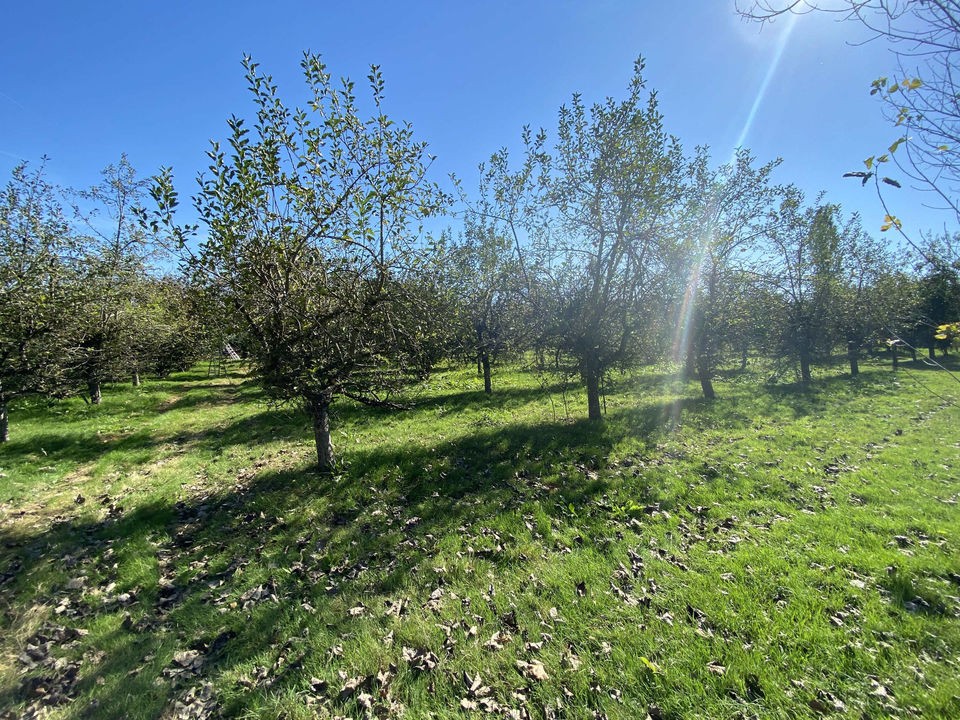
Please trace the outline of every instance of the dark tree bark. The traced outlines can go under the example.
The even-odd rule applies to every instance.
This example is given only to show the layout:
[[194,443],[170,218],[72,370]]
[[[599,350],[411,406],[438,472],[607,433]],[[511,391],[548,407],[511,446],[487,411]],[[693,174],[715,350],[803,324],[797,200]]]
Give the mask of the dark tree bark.
[[100,405],[102,398],[101,385],[99,381],[96,380],[88,381],[88,392],[91,404],[96,405]]
[[140,371],[134,370],[132,377],[132,387],[139,387],[141,384],[141,380],[139,372]]
[[9,441],[9,425],[8,410],[6,402],[0,402],[0,443]]
[[585,358],[584,365],[583,374],[587,392],[588,408],[588,418],[591,420],[600,420],[602,417],[602,413],[600,397],[600,379],[601,373],[599,359],[592,353]]
[[847,351],[851,377],[855,377],[859,374],[858,353],[859,347],[857,343],[850,341],[852,342],[848,342]]
[[482,350],[480,356],[481,363],[484,382],[484,390],[486,394],[492,394],[491,370],[489,354],[486,350]]
[[330,433],[329,408],[332,398],[331,394],[326,393],[319,396],[314,396],[307,399],[307,409],[313,424],[318,464],[320,472],[331,472],[334,468],[335,462]]
[[890,346],[891,355],[892,361],[892,366],[894,370],[897,370],[899,366],[899,357],[897,347],[895,344]]
[[716,398],[715,390],[712,384],[712,374],[710,368],[709,358],[702,356],[698,356],[697,361],[697,373],[701,386],[704,397],[708,400],[712,400]]

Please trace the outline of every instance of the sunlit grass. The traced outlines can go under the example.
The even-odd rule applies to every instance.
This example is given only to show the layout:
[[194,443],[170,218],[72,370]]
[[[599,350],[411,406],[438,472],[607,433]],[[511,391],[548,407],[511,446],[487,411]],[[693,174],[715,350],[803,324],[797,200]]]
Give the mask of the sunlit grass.
[[[339,402],[334,419],[334,445],[343,464],[332,477],[315,474],[309,424],[293,409],[271,409],[241,373],[210,379],[200,370],[134,389],[113,387],[97,409],[76,401],[13,408],[10,443],[0,449],[3,526],[0,566],[4,635],[0,643],[0,711],[18,717],[47,704],[57,717],[160,717],[180,704],[199,718],[215,708],[225,716],[280,717],[404,717],[655,717],[960,716],[960,607],[958,387],[946,374],[911,366],[896,374],[878,365],[855,380],[825,371],[812,388],[764,385],[759,373],[732,374],[717,384],[720,400],[707,404],[667,367],[611,378],[604,423],[588,425],[581,393],[518,367],[499,368],[491,398],[471,370],[440,371],[415,397],[413,409],[393,414]],[[60,637],[30,668],[19,657],[59,628],[89,631]]]

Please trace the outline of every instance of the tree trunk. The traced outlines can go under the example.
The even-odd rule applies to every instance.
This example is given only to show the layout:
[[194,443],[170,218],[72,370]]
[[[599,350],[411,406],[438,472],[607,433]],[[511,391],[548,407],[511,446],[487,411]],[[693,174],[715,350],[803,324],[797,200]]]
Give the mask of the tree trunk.
[[910,350],[912,358],[912,361],[916,362],[917,360],[917,351],[916,347],[912,346],[911,346]]
[[748,363],[748,350],[747,346],[743,346],[741,349],[740,367],[738,368],[742,371],[746,370]]
[[134,369],[132,377],[132,387],[139,387],[141,384],[141,380],[140,376],[139,371],[135,370]]
[[898,352],[896,344],[892,344],[890,348],[892,360],[892,366],[894,370],[898,370],[899,362]]
[[92,380],[88,382],[88,391],[91,404],[96,405],[100,404],[102,399],[101,386],[100,381]]
[[701,386],[704,397],[709,400],[714,400],[716,396],[712,383],[712,376],[708,359],[699,357],[697,359],[697,373]]
[[802,347],[799,352],[799,356],[801,372],[801,380],[803,384],[809,384],[812,380],[810,364],[810,356],[809,351],[806,347]]
[[858,347],[856,343],[852,342],[848,342],[848,348],[847,348],[850,371],[851,376],[854,377],[858,376],[859,372],[858,357]]
[[937,359],[936,358],[935,344],[931,343],[928,347],[928,351],[929,359],[933,360]]
[[692,347],[687,352],[685,357],[683,375],[685,380],[693,377],[697,371],[695,363],[695,353]]
[[600,378],[601,374],[599,364],[599,360],[594,354],[589,354],[585,359],[583,373],[587,391],[588,409],[588,418],[591,420],[600,420],[602,416],[600,397]]
[[333,470],[335,465],[333,450],[330,435],[329,417],[330,395],[325,393],[319,396],[314,396],[307,399],[307,410],[311,417],[313,424],[318,464],[320,472],[329,472]]
[[490,360],[489,355],[485,349],[481,353],[481,361],[484,383],[484,390],[487,395],[492,393],[491,373]]
[[0,402],[0,443],[9,441],[9,425],[8,410],[6,402]]

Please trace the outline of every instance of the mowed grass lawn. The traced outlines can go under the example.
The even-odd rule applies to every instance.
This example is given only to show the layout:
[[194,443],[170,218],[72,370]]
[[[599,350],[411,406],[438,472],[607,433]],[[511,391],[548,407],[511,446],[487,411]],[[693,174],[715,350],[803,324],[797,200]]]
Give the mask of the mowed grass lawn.
[[213,379],[201,368],[138,388],[108,387],[103,404],[24,402],[11,412],[11,439],[0,450],[0,718],[397,718],[720,718],[887,717],[960,718],[960,384],[945,371],[910,362],[898,372],[877,364],[853,381],[838,369],[821,372],[811,388],[765,384],[759,375],[731,375],[717,384],[718,401],[700,401],[697,385],[660,368],[612,378],[603,424],[588,425],[581,392],[518,367],[497,367],[492,398],[470,368],[437,372],[407,411],[390,413],[338,402],[333,438],[342,466],[333,477],[315,474],[311,428],[294,409],[271,408],[241,370]]

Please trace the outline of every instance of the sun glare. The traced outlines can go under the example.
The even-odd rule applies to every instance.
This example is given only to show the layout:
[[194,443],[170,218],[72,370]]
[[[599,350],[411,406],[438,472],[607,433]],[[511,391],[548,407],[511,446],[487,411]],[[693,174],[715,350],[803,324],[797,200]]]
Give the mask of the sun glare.
[[734,145],[734,151],[744,145],[771,82],[776,73],[781,60],[799,16],[791,13],[786,18],[775,45],[773,57],[754,99],[737,140]]

